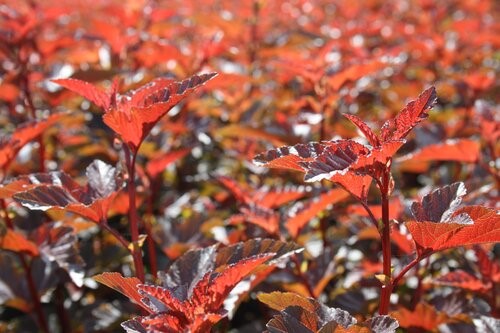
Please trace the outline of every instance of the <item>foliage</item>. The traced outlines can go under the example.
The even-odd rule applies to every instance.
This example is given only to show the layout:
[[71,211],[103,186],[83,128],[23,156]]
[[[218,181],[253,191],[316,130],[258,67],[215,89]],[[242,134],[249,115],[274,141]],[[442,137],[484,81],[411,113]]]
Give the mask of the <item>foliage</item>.
[[500,324],[499,205],[500,171],[498,61],[499,57],[498,4],[489,0],[402,1],[291,0],[213,1],[103,1],[8,0],[0,5],[0,217],[0,332],[385,332],[497,332]]

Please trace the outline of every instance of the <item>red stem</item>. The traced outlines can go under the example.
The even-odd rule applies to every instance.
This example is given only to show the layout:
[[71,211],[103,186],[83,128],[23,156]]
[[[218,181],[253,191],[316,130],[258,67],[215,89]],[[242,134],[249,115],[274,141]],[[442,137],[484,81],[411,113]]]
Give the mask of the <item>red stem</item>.
[[136,272],[136,277],[140,279],[142,283],[145,282],[145,275],[141,249],[139,246],[139,224],[137,212],[136,201],[135,174],[135,164],[137,153],[135,149],[133,153],[128,149],[127,145],[124,145],[126,163],[129,175],[128,176],[129,211],[128,218],[129,216],[129,225],[132,242],[132,247],[131,252],[133,259]]
[[104,229],[111,233],[122,245],[125,249],[130,251],[130,243],[116,230],[110,226],[106,220],[99,222],[99,225]]
[[396,288],[399,282],[407,272],[420,262],[420,260],[423,258],[419,257],[417,257],[411,261],[408,265],[401,270],[397,276],[393,279],[391,284],[392,288]]
[[34,309],[38,319],[38,323],[42,331],[49,333],[48,325],[43,311],[39,296],[31,271],[30,266],[27,262],[24,255],[22,253],[18,253],[18,256],[25,272],[25,276],[28,284],[28,288],[34,304]]
[[381,288],[379,311],[379,315],[385,315],[388,313],[390,302],[390,298],[393,286],[391,282],[391,261],[392,257],[391,252],[390,226],[389,215],[389,193],[390,171],[388,167],[382,175],[382,181],[380,185],[381,196],[382,202],[381,201],[382,213],[382,227],[381,236],[383,260],[383,273],[385,276],[384,282]]

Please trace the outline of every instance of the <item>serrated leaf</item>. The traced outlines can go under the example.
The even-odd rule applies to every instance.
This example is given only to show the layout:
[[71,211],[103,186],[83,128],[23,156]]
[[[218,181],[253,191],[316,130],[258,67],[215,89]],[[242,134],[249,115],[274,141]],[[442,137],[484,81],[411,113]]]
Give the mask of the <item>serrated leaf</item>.
[[350,120],[363,134],[371,145],[374,147],[376,147],[380,146],[380,142],[377,136],[376,135],[366,123],[360,118],[354,115],[347,114],[343,114],[343,116]]
[[430,254],[434,252],[454,247],[471,245],[483,243],[491,243],[500,242],[500,214],[494,210],[486,207],[478,206],[468,206],[458,210],[451,217],[451,221],[462,216],[467,215],[474,223],[470,225],[466,225],[452,222],[448,223],[441,223],[422,221],[412,221],[405,223],[412,236],[417,246],[417,253],[421,256]]
[[[103,115],[103,121],[108,126],[124,140],[133,150],[137,150],[142,142],[157,122],[169,111],[182,100],[206,82],[216,76],[216,72],[207,74],[195,75],[183,81],[173,82],[169,83],[166,87],[158,86],[157,90],[153,89],[151,93],[139,101],[135,101],[129,95],[121,99],[116,108],[112,108]],[[134,104],[129,104],[132,99]]]
[[138,278],[134,277],[123,277],[120,273],[112,272],[104,272],[104,273],[93,276],[93,279],[119,292],[127,297],[132,301],[139,305],[147,311],[150,312],[150,309],[143,304],[141,300],[143,296],[138,292],[137,287],[141,282]]
[[[417,221],[445,222],[451,222],[451,217],[458,208],[462,200],[462,197],[466,195],[466,189],[463,183],[459,182],[453,184],[444,186],[433,191],[422,198],[421,202],[413,202],[411,206],[411,212]],[[455,219],[454,223],[470,224],[472,221],[465,216],[462,216],[459,220]]]
[[340,309],[328,307],[311,298],[307,298],[293,293],[273,292],[268,294],[261,294],[258,296],[259,300],[275,310],[280,311],[279,315],[274,317],[267,325],[268,329],[272,329],[277,332],[305,332],[309,330],[312,332],[329,332],[333,329],[342,327],[347,329],[356,323],[356,319],[347,312]]
[[21,176],[18,180],[23,182],[23,184],[28,186],[28,190],[14,194],[13,198],[21,204],[26,207],[33,210],[47,210],[53,208],[63,209],[78,214],[95,222],[98,223],[106,218],[108,209],[118,190],[121,185],[116,179],[115,169],[100,161],[94,161],[87,170],[87,175],[89,178],[89,186],[81,186],[64,173],[60,172],[55,172],[38,174],[34,174],[27,176]]
[[420,94],[417,99],[410,102],[399,113],[396,117],[385,122],[381,129],[380,140],[384,142],[391,140],[397,140],[404,139],[413,128],[420,122],[428,116],[427,112],[433,107],[437,100],[436,91],[434,87],[430,87]]
[[64,87],[84,97],[92,102],[102,109],[106,110],[110,107],[112,95],[108,94],[88,82],[76,79],[69,78],[67,79],[55,79],[51,80],[51,81]]

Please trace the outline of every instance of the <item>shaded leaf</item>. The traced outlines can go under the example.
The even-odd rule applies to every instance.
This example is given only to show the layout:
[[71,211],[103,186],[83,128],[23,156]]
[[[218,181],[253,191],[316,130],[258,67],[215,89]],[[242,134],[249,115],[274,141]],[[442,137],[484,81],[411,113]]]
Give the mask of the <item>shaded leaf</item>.
[[5,169],[13,160],[19,150],[29,142],[40,136],[45,130],[63,117],[66,113],[55,113],[50,115],[47,119],[39,121],[30,121],[19,125],[10,137],[2,138],[0,141],[0,168]]
[[[466,193],[466,189],[463,183],[459,182],[439,188],[424,196],[420,202],[412,202],[411,209],[413,215],[417,221],[448,222],[450,222],[451,217],[457,209]],[[465,215],[458,220],[455,220],[455,223],[468,224],[472,223]]]
[[341,309],[328,307],[312,298],[307,298],[293,293],[285,292],[273,292],[268,294],[261,294],[258,296],[259,300],[275,310],[280,311],[280,314],[274,317],[267,325],[271,332],[307,332],[307,330],[314,332],[330,332],[330,330],[340,326],[347,329],[356,323],[356,319],[347,312]]
[[74,232],[73,228],[65,226],[60,226],[55,223],[45,223],[39,227],[30,234],[30,239],[37,244],[42,259],[48,262],[55,262],[61,268],[67,271],[73,282],[80,287],[83,285],[84,269],[85,264],[79,253],[78,240]]

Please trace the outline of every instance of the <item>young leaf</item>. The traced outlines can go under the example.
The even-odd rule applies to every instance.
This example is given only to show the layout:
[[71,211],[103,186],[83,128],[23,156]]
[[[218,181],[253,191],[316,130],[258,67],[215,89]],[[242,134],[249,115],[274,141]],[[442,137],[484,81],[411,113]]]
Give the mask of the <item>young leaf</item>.
[[373,147],[378,147],[380,146],[380,142],[377,136],[376,135],[366,123],[358,117],[354,115],[347,114],[343,114],[343,116],[350,120],[351,122],[357,126],[360,131],[361,131],[368,141]]
[[269,150],[256,156],[254,159],[254,164],[265,167],[272,168],[290,169],[304,172],[304,168],[300,164],[300,162],[309,162],[320,156],[327,147],[327,146],[321,143],[313,142],[305,144],[299,144],[292,146],[285,146],[278,148]]
[[321,155],[311,161],[298,162],[300,166],[302,166],[306,173],[304,179],[307,182],[313,182],[325,179],[331,179],[332,176],[337,175],[345,175],[349,170],[350,166],[354,164],[361,155],[368,155],[369,151],[366,147],[353,141],[345,140],[329,143]]
[[430,87],[423,92],[414,100],[408,103],[402,111],[393,119],[386,121],[382,127],[380,135],[380,141],[385,142],[391,140],[399,140],[405,138],[412,129],[420,122],[428,116],[427,112],[433,107],[437,100],[436,91],[434,87]]
[[[157,122],[169,111],[182,100],[206,82],[216,76],[216,72],[207,74],[195,75],[188,79],[182,81],[169,83],[167,87],[160,86],[141,100],[136,100],[129,97],[121,98],[116,108],[112,108],[103,115],[103,121],[107,125],[125,141],[133,150],[137,150],[142,142]],[[130,99],[135,102],[132,105]]]

